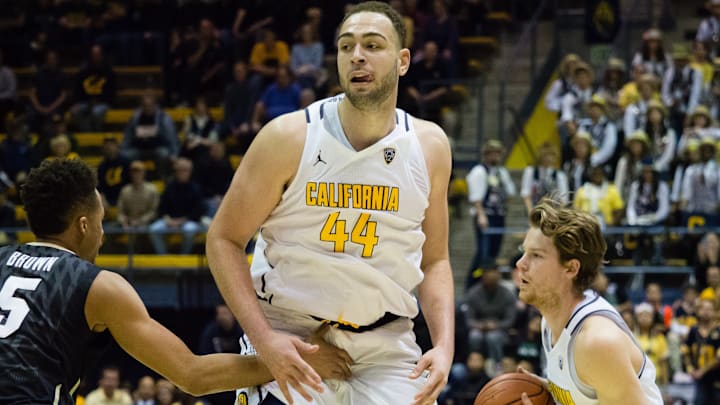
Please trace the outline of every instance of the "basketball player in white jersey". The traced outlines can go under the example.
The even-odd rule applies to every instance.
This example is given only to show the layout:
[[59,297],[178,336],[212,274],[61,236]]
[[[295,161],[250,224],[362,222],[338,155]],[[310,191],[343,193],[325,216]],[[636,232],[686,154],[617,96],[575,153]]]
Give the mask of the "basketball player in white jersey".
[[[655,384],[655,367],[646,356],[621,317],[611,304],[591,291],[586,291],[596,276],[606,250],[606,244],[596,217],[545,198],[530,213],[530,227],[522,246],[524,254],[517,264],[520,274],[519,299],[538,308],[542,315],[542,339],[547,361],[545,385],[559,405],[610,405],[614,404],[659,405],[663,403],[659,389]],[[527,396],[523,394],[523,405],[533,405]]]
[[[263,127],[243,160],[209,230],[207,240],[208,261],[220,291],[247,334],[241,344],[252,353],[248,339],[277,381],[238,393],[238,403],[387,404],[433,404],[446,381],[453,355],[454,312],[453,283],[448,254],[447,188],[451,167],[450,148],[445,134],[437,125],[410,116],[396,107],[399,77],[407,73],[411,58],[409,50],[402,47],[405,35],[402,19],[384,2],[365,2],[350,8],[339,29],[337,63],[343,95],[316,102],[304,110],[280,116]],[[302,339],[323,321],[335,326],[324,338],[350,353],[353,376],[349,381],[322,380],[299,356],[308,349]],[[434,347],[423,355],[415,342],[411,320],[418,312],[418,301],[427,321]],[[261,232],[250,270],[243,249],[259,228]]]

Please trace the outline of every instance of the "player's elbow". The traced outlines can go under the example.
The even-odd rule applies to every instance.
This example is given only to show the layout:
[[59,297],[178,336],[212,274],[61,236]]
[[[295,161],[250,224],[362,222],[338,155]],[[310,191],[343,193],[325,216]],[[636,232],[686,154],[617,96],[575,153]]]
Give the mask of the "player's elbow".
[[195,397],[207,395],[213,393],[210,379],[205,375],[197,375],[192,372],[193,368],[187,366],[187,371],[183,373],[179,380],[175,382],[179,389]]

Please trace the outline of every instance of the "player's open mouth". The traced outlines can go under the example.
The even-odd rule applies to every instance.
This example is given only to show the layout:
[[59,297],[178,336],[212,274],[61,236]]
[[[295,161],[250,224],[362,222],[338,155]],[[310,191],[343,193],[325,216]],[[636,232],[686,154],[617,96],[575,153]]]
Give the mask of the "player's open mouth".
[[368,74],[356,74],[351,77],[350,81],[353,83],[367,83],[373,80],[372,76]]

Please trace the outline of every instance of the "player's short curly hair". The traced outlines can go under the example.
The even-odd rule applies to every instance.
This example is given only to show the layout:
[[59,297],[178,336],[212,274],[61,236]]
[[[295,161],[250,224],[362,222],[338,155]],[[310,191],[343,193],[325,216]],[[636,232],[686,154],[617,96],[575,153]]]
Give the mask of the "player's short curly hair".
[[402,16],[387,3],[378,1],[367,1],[351,6],[346,13],[341,23],[341,27],[349,17],[360,12],[371,12],[385,15],[391,22],[398,36],[399,43],[398,44],[401,49],[406,42],[407,34]]
[[95,208],[99,203],[96,196],[97,181],[94,171],[86,164],[80,160],[74,159],[53,159],[46,160],[38,167],[31,170],[21,190],[21,197],[26,211],[28,224],[33,233],[40,237],[60,234],[68,228],[74,216],[88,211]]
[[603,237],[600,225],[597,219],[591,214],[568,207],[553,199],[545,198],[531,210],[529,217],[531,226],[539,229],[546,236],[552,239],[553,243],[557,250],[560,262],[565,263],[572,259],[577,259],[580,263],[579,271],[573,282],[573,286],[576,293],[581,294],[590,286],[595,279],[607,249],[607,245]]

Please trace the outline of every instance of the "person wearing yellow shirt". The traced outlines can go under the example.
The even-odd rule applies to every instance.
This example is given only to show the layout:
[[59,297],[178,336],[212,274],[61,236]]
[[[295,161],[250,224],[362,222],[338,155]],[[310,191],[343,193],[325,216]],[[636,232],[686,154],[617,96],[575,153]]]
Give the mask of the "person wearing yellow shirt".
[[591,168],[589,176],[590,180],[577,190],[573,203],[574,207],[582,211],[590,213],[597,216],[603,226],[614,226],[619,224],[623,215],[624,203],[616,186],[606,180],[604,171],[602,167],[598,166]]
[[290,62],[290,53],[289,48],[286,42],[276,39],[276,34],[270,29],[263,31],[261,37],[262,39],[253,46],[251,52],[249,65],[251,72],[258,74],[262,79],[263,84],[268,84],[274,80],[279,66],[288,65]]
[[695,41],[692,46],[692,52],[690,66],[702,72],[703,82],[703,87],[704,93],[709,88],[714,72],[713,66],[710,62],[708,56],[708,50],[706,44],[699,41]]

